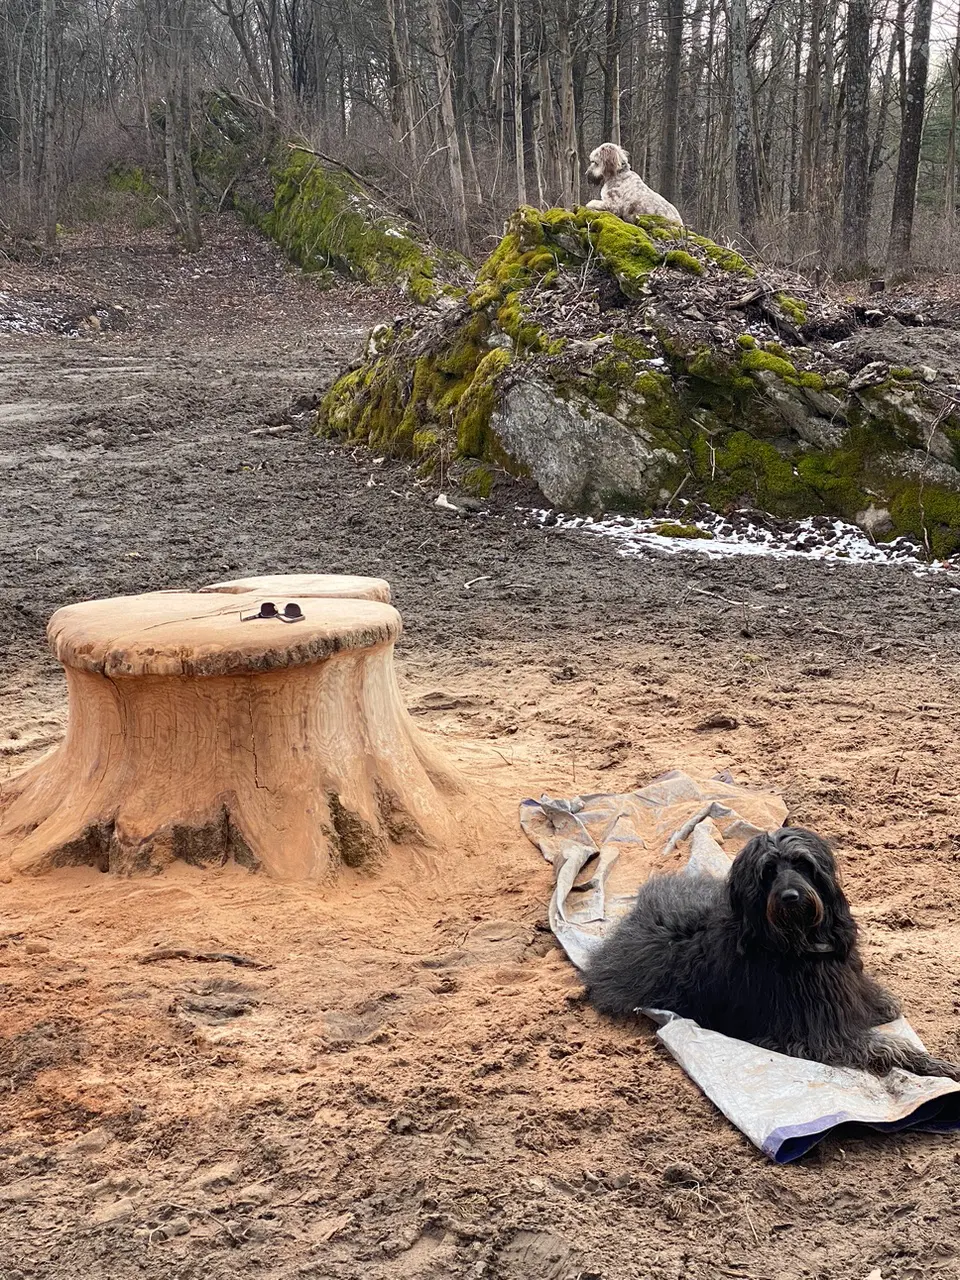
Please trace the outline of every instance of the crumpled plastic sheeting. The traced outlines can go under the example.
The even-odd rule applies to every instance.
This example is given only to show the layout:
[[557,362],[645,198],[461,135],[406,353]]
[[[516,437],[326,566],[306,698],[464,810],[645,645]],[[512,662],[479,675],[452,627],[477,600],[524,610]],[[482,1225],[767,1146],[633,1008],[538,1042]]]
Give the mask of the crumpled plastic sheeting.
[[[750,837],[783,824],[788,812],[779,796],[734,784],[728,774],[702,781],[676,770],[631,793],[522,801],[520,825],[554,868],[554,888],[549,907],[550,927],[572,961],[579,969],[632,902],[638,887],[655,870],[726,876],[732,857]],[[921,1077],[895,1069],[885,1078],[779,1054],[714,1032],[667,1011],[642,1011],[660,1025],[658,1038],[718,1109],[761,1150],[778,1164],[798,1159],[837,1126],[856,1122],[882,1132],[912,1129],[941,1133],[960,1128],[960,1084],[943,1078]],[[883,1028],[921,1043],[909,1023],[901,1019]]]

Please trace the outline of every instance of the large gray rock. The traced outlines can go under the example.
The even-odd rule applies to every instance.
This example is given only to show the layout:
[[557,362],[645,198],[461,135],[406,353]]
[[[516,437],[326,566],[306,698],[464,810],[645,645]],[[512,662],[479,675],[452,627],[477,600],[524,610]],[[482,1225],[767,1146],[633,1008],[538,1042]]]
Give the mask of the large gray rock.
[[562,399],[541,383],[529,380],[510,385],[492,415],[491,424],[507,453],[526,468],[546,498],[561,509],[598,513],[621,504],[625,498],[638,503],[669,496],[669,490],[661,495],[663,476],[680,462],[669,450],[653,446],[648,437],[630,428],[581,397]]

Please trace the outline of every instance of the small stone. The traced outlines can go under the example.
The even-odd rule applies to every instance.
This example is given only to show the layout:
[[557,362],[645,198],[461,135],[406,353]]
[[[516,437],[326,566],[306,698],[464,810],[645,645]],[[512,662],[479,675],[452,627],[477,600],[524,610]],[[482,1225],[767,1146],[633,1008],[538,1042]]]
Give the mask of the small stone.
[[85,1154],[95,1154],[103,1151],[111,1140],[110,1134],[104,1128],[96,1128],[80,1135],[65,1146],[64,1151]]
[[129,1172],[117,1171],[90,1185],[88,1189],[91,1194],[100,1200],[116,1194],[138,1189],[141,1184],[137,1175]]
[[188,1187],[201,1190],[213,1190],[237,1181],[240,1171],[239,1163],[235,1161],[217,1163],[197,1172],[187,1184]]
[[45,942],[37,940],[26,941],[25,948],[26,953],[30,955],[37,955],[48,954],[51,949],[50,945]]
[[266,1205],[273,1199],[274,1191],[268,1184],[259,1182],[249,1184],[239,1189],[232,1197],[232,1204],[237,1205],[245,1204],[256,1205]]
[[104,1225],[128,1220],[133,1216],[136,1208],[135,1202],[129,1198],[123,1198],[99,1207],[91,1215],[94,1221]]
[[31,1177],[24,1177],[8,1183],[0,1188],[0,1202],[16,1203],[29,1201],[34,1199],[42,1200],[46,1185],[39,1179]]
[[186,1217],[175,1217],[164,1223],[163,1230],[167,1238],[171,1238],[184,1235],[189,1233],[191,1229],[191,1223]]
[[695,726],[696,731],[723,730],[732,730],[739,727],[739,721],[731,715],[719,712],[715,712],[707,717]]

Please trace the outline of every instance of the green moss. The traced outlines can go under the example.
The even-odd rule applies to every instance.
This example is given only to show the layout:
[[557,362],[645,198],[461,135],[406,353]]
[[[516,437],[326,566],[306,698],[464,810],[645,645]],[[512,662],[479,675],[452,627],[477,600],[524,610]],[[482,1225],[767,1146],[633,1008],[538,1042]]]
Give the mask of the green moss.
[[821,501],[824,508],[851,520],[870,505],[870,498],[863,486],[863,456],[857,448],[848,445],[843,448],[827,452],[811,451],[799,457],[796,468],[799,477]]
[[756,340],[751,334],[743,334],[738,336],[737,340],[737,345],[744,350],[752,350],[756,345]]
[[616,278],[626,296],[636,298],[642,296],[645,283],[652,270],[662,262],[662,253],[640,223],[633,226],[612,214],[590,211],[588,221],[590,240],[598,256]]
[[675,538],[713,540],[714,535],[693,525],[665,522],[656,526],[652,531],[660,536]]
[[732,249],[718,245],[705,237],[700,236],[687,232],[686,238],[688,242],[700,247],[711,261],[721,268],[726,271],[751,277],[755,276],[755,272],[741,255]]
[[616,413],[622,392],[633,384],[636,370],[633,361],[622,352],[615,348],[598,360],[589,374],[583,381],[583,389],[588,399],[594,403],[605,412],[612,414]]
[[332,271],[370,284],[399,284],[414,301],[424,303],[437,297],[442,288],[441,271],[461,269],[463,260],[425,248],[404,225],[377,209],[361,185],[345,173],[328,168],[306,152],[294,151],[277,175],[273,211],[260,220],[263,227],[305,271],[316,272]]
[[797,379],[797,371],[794,365],[782,357],[766,350],[754,349],[745,351],[740,362],[742,368],[750,372],[769,371],[784,379]]
[[703,267],[697,258],[683,250],[674,249],[667,252],[665,262],[667,266],[698,276],[703,275]]
[[960,550],[960,494],[937,486],[921,486],[919,482],[902,480],[896,485],[897,491],[890,502],[889,507],[895,530],[899,534],[910,534],[922,540],[934,558],[943,559],[953,556]]
[[734,371],[729,360],[724,353],[708,345],[702,345],[686,361],[687,372],[693,377],[707,382],[725,385],[729,384]]
[[806,323],[808,314],[808,307],[806,302],[792,297],[784,293],[778,293],[775,299],[781,310],[797,325],[802,325]]
[[913,369],[909,367],[891,367],[889,371],[889,377],[895,380],[913,380],[915,376]]
[[641,407],[631,413],[629,419],[633,425],[643,430],[655,440],[661,436],[663,443],[672,443],[684,440],[684,416],[681,402],[670,376],[650,371],[642,371],[634,378],[632,390],[640,398]]
[[429,429],[415,432],[412,439],[413,451],[416,456],[421,457],[438,449],[441,443],[438,433],[434,430]]
[[497,310],[497,322],[501,330],[512,338],[518,353],[541,350],[546,346],[546,337],[540,326],[526,319],[521,289],[512,289]]
[[464,472],[462,484],[466,492],[480,498],[489,498],[495,478],[495,470],[490,464],[480,463],[469,468]]
[[477,365],[474,375],[459,401],[453,419],[456,432],[457,452],[461,456],[492,460],[499,458],[502,453],[490,428],[490,419],[497,402],[496,382],[511,364],[514,356],[503,348],[496,348],[487,352]]
[[118,167],[111,169],[107,176],[107,185],[111,191],[119,193],[130,193],[150,197],[157,195],[157,189],[139,165],[130,168]]
[[631,359],[637,361],[642,361],[650,359],[654,356],[653,350],[643,342],[629,335],[615,334],[613,340],[613,345],[616,350],[623,353]]

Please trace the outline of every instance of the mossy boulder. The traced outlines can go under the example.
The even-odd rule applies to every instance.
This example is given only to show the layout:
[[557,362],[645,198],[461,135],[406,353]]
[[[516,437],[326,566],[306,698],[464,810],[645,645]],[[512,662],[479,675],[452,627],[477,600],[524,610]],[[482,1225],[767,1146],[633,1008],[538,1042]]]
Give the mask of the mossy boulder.
[[[882,360],[884,313],[830,299],[793,274],[757,268],[733,251],[657,218],[640,218],[635,226],[601,211],[521,208],[462,300],[379,328],[363,361],[332,386],[319,410],[318,429],[414,456],[427,474],[440,463],[489,478],[498,474],[531,477],[554,505],[595,514],[609,509],[653,514],[678,489],[721,510],[747,505],[790,516],[829,514],[859,521],[877,537],[909,532],[939,557],[960,548],[960,417],[949,387],[954,365],[915,373],[896,343],[896,359]],[[954,333],[956,364],[960,368],[960,338]]]
[[261,220],[261,226],[305,271],[331,272],[370,284],[398,285],[417,303],[431,302],[440,295],[463,292],[462,285],[469,277],[468,264],[459,256],[424,244],[410,225],[384,207],[355,177],[307,152],[294,150],[275,174],[274,209]]
[[417,303],[431,302],[446,295],[464,293],[474,270],[462,257],[429,244],[410,221],[359,176],[308,150],[285,145],[272,128],[265,135],[261,116],[238,96],[219,90],[202,96],[203,114],[193,156],[201,192],[210,208],[220,208],[227,201],[241,216],[275,240],[292,260],[305,270],[334,282],[337,276],[379,286],[397,286]]

